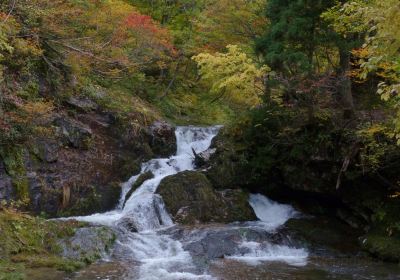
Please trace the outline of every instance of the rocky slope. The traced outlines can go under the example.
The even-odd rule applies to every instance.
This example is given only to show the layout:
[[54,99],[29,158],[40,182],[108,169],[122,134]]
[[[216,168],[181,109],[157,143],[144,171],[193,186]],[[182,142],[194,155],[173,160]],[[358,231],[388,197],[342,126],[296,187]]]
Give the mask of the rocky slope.
[[129,120],[121,118],[118,112],[104,111],[94,102],[86,98],[69,100],[65,107],[57,113],[52,115],[46,126],[50,128],[52,132],[42,136],[33,136],[31,141],[23,145],[7,146],[0,146],[0,201],[9,201],[23,200],[26,204],[26,208],[38,214],[43,213],[50,216],[82,215],[109,210],[114,207],[120,196],[120,183],[125,181],[132,175],[139,172],[141,163],[150,158],[167,154],[173,153],[175,148],[175,139],[173,127],[165,122],[155,122],[153,126],[138,122],[133,117]]

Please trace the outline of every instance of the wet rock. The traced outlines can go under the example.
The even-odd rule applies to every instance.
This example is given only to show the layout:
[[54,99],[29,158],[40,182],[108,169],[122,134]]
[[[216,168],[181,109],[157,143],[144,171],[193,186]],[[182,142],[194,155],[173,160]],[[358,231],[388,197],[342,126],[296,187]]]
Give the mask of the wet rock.
[[105,255],[114,243],[115,239],[115,233],[111,229],[104,227],[84,227],[76,229],[75,233],[72,237],[60,240],[59,245],[62,251],[61,255],[66,258],[85,262],[90,263],[96,260]]
[[363,227],[364,224],[365,226],[365,221],[362,220],[357,217],[351,212],[345,209],[338,209],[337,212],[337,216],[342,220],[348,224],[352,227],[356,229],[359,229]]
[[3,163],[0,158],[0,201],[8,201],[14,198],[15,195],[12,184],[12,180],[10,176],[7,175],[5,170],[4,163]]
[[252,208],[249,204],[248,199],[249,201],[249,194],[241,189],[226,189],[228,190],[218,191],[217,194],[220,200],[223,201],[223,205],[219,210],[222,217],[224,221],[245,221],[258,220]]
[[123,217],[119,222],[118,221],[117,228],[121,229],[121,228],[126,230],[130,232],[137,232],[137,228],[134,222],[131,218],[127,217]]
[[176,144],[175,127],[168,123],[164,121],[157,121],[151,125],[149,129],[150,139],[150,146],[155,155],[161,157],[167,157],[176,154]]
[[70,192],[71,196],[70,201],[64,200],[63,203],[64,204],[61,210],[58,214],[62,216],[69,216],[88,215],[99,212],[104,212],[112,210],[115,208],[119,201],[120,196],[121,192],[121,185],[117,182],[110,182],[112,183],[101,185],[89,185],[82,188],[78,187],[74,187],[69,190],[68,191],[68,187],[64,189],[64,193],[63,197],[66,198],[66,193]]
[[61,135],[67,144],[75,148],[89,149],[90,144],[92,139],[93,134],[90,128],[79,122],[68,118],[62,118],[62,117],[55,120],[55,124],[59,127],[59,131]]
[[93,101],[90,99],[86,97],[70,97],[67,101],[68,104],[76,109],[77,109],[83,112],[87,112],[94,111],[98,109],[98,105]]
[[211,221],[215,219],[218,214],[216,210],[220,207],[220,203],[216,194],[213,190],[211,185],[205,176],[201,173],[190,171],[186,171],[172,176],[169,176],[163,179],[160,184],[157,192],[162,196],[168,210],[174,217],[176,221],[186,224]]
[[98,192],[99,198],[99,202],[98,211],[102,212],[107,211],[113,210],[117,205],[122,192],[121,185],[119,182],[110,182],[109,184],[97,186],[96,189],[97,194]]
[[175,221],[182,224],[193,224],[201,222],[222,222],[227,223],[235,221],[250,220],[255,220],[255,215],[247,201],[248,195],[240,190],[234,191],[216,192],[212,187],[206,176],[200,172],[192,171],[186,171],[164,178],[161,182],[157,191],[163,198],[167,209],[172,215]]
[[249,178],[249,177],[244,171],[244,166],[247,164],[245,159],[239,148],[235,144],[233,140],[226,136],[223,129],[222,129],[220,133],[213,139],[209,154],[209,158],[207,160],[201,159],[200,162],[207,161],[207,167],[205,174],[212,184],[214,188],[221,189],[227,189],[238,188],[241,186],[245,185]]
[[27,174],[29,185],[30,209],[31,208],[35,213],[40,213],[42,208],[42,192],[43,194],[42,186],[43,188],[42,183],[35,172],[31,172]]
[[212,226],[205,228],[198,228],[191,229],[189,228],[178,230],[172,234],[173,238],[181,240],[183,244],[184,249],[190,252],[193,257],[199,261],[199,259],[206,259],[206,261],[233,255],[244,253],[245,248],[241,248],[242,241],[273,244],[283,243],[288,244],[290,241],[283,236],[277,233],[269,233],[261,228],[253,227],[248,227],[244,224],[236,226],[236,224],[231,226]]
[[281,234],[289,236],[298,242],[299,246],[307,248],[312,255],[360,255],[361,249],[358,243],[358,238],[362,232],[352,228],[336,218],[327,217],[321,216],[323,217],[307,217],[295,219],[290,219],[280,230]]
[[135,190],[139,187],[147,180],[154,178],[154,174],[150,171],[147,171],[139,176],[128,192],[125,197],[124,204],[123,203],[124,207],[126,203]]
[[212,155],[216,152],[216,148],[210,148],[203,152],[196,154],[198,153],[193,153],[195,154],[195,158],[194,163],[197,168],[200,168],[207,165],[210,161]]

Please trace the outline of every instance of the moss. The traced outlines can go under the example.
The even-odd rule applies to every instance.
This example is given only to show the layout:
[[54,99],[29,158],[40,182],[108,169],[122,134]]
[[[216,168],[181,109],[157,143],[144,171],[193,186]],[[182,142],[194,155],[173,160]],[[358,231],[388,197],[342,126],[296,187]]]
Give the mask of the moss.
[[87,189],[87,193],[84,197],[80,197],[75,201],[74,201],[70,207],[61,210],[56,214],[61,217],[65,217],[77,215],[85,215],[90,214],[94,212],[100,208],[101,202],[101,195],[97,193],[96,188],[93,186],[88,186]]
[[11,176],[13,185],[16,190],[17,198],[23,201],[27,201],[29,198],[29,184],[26,172],[24,161],[24,154],[25,150],[21,147],[15,146],[4,146],[0,148],[0,156],[4,162],[7,173]]
[[291,219],[285,223],[284,228],[296,240],[301,243],[301,246],[309,248],[325,248],[335,252],[348,253],[354,253],[360,251],[357,240],[360,234],[360,232],[354,229],[337,219],[323,216],[317,216],[312,218]]
[[0,279],[24,279],[24,273],[27,268],[38,267],[50,267],[65,271],[74,271],[80,268],[85,264],[81,261],[78,261],[66,259],[59,256],[60,250],[58,243],[59,239],[73,236],[77,228],[82,227],[87,224],[73,221],[62,222],[50,221],[12,211],[6,210],[0,212],[0,261]]
[[235,221],[248,220],[252,220],[256,218],[253,211],[248,203],[247,195],[240,190],[229,190],[222,192],[216,192],[205,175],[196,171],[185,171],[174,175],[168,176],[162,180],[158,188],[157,193],[161,195],[169,212],[174,216],[175,221],[184,224],[193,224],[199,222],[220,222],[227,223]]
[[0,260],[0,280],[22,280],[26,279],[23,272],[24,266],[21,264],[17,264],[9,262],[4,260]]
[[26,254],[20,254],[15,256],[10,259],[15,263],[22,263],[25,267],[32,268],[46,267],[53,268],[64,271],[68,272],[72,272],[80,269],[84,267],[86,263],[85,262],[66,259],[58,256],[44,254],[46,255]]
[[400,238],[386,236],[384,232],[374,232],[366,235],[363,239],[362,244],[364,249],[373,255],[383,260],[393,262],[400,262]]
[[250,177],[247,175],[243,175],[244,167],[247,163],[243,151],[243,147],[237,143],[233,137],[228,132],[225,128],[213,139],[212,147],[216,149],[216,153],[211,156],[210,168],[205,173],[207,177],[211,182],[214,188],[220,189],[235,188],[244,185]]

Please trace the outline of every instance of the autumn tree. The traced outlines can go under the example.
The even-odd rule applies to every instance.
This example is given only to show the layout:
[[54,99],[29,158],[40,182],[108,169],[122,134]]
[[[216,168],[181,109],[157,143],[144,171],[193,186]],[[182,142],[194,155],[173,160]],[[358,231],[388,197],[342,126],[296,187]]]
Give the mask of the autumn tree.
[[251,43],[261,35],[265,29],[268,20],[263,16],[265,0],[258,0],[254,1],[244,0],[210,0],[205,3],[204,8],[196,19],[192,19],[195,23],[197,44],[199,48],[205,48],[211,51],[220,51],[224,49],[226,45],[231,44],[239,45],[243,48],[251,47]]
[[342,4],[340,3],[325,13],[324,17],[330,20],[332,27],[339,33],[346,37],[350,34],[359,33],[364,34],[364,42],[363,46],[354,52],[360,66],[360,71],[355,73],[358,78],[362,80],[367,80],[371,74],[377,76],[380,81],[378,85],[377,92],[381,95],[382,99],[386,101],[398,112],[394,120],[396,138],[400,139],[400,100],[399,98],[400,86],[400,3],[395,0],[369,1],[359,0]]
[[211,92],[214,96],[214,101],[221,99],[231,103],[234,106],[239,108],[243,106],[248,107],[254,106],[260,103],[260,98],[264,91],[262,79],[264,75],[269,69],[266,67],[258,68],[254,62],[237,46],[228,44],[226,53],[217,53],[213,54],[207,53],[202,53],[192,58],[197,62],[202,79],[207,83],[211,84]]

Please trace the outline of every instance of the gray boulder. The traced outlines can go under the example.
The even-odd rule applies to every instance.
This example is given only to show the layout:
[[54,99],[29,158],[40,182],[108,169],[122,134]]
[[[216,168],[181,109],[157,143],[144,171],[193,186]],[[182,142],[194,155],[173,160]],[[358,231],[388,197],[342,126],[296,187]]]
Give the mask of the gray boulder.
[[73,236],[68,238],[63,239],[58,242],[61,248],[61,256],[66,258],[84,262],[91,263],[96,260],[100,258],[110,249],[114,242],[116,238],[115,233],[110,229],[106,227],[99,227],[94,226],[88,227],[78,228]]

